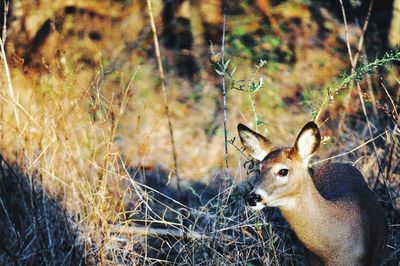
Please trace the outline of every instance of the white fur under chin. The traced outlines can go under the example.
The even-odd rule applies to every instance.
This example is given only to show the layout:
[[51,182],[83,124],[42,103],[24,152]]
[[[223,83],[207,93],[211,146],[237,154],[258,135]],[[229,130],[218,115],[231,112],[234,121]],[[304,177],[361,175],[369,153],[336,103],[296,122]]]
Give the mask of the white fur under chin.
[[[270,207],[277,207],[285,209],[291,209],[296,207],[294,206],[296,206],[294,201],[290,199],[282,199],[278,200],[272,201],[267,205]],[[259,211],[268,206],[260,202],[257,202],[256,206],[249,206],[250,209],[254,211]]]
[[257,211],[262,209],[267,206],[272,207],[286,208],[287,209],[291,208],[295,208],[295,200],[291,198],[288,198],[274,199],[269,196],[265,190],[258,188],[256,189],[255,189],[253,193],[260,195],[262,199],[262,202],[257,202],[256,206],[250,206],[251,209]]
[[296,207],[296,203],[295,200],[288,198],[282,198],[284,199],[280,199],[272,201],[268,205],[268,206],[273,207],[278,207],[284,209],[292,209]]
[[263,208],[267,206],[259,202],[257,202],[256,206],[248,206],[254,211],[259,211],[263,209]]

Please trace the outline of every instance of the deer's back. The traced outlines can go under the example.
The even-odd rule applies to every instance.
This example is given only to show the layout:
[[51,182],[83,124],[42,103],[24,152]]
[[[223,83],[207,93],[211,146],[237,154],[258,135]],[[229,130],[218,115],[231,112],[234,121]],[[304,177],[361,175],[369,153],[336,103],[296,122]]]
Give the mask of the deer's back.
[[[361,215],[357,220],[363,222],[359,226],[359,233],[363,234],[365,254],[362,265],[379,265],[383,251],[386,245],[387,229],[387,224],[385,212],[382,206],[379,202],[376,196],[369,188],[360,172],[354,167],[349,164],[339,163],[332,163],[323,166],[316,170],[312,176],[313,181],[320,194],[327,200],[332,201],[350,202],[356,205],[360,213],[349,213],[349,215]],[[349,210],[355,210],[350,207]]]
[[312,176],[313,181],[317,189],[322,196],[326,199],[331,201],[335,201],[343,199],[350,197],[351,198],[360,194],[369,195],[374,198],[376,198],[369,188],[360,172],[354,167],[349,164],[341,163],[334,163],[330,164],[327,164],[315,170]]

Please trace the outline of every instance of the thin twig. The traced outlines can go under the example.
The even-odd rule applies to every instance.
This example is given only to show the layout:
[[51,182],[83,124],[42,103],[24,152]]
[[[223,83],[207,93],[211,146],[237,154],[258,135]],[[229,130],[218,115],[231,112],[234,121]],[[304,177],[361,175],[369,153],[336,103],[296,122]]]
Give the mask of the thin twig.
[[6,28],[7,22],[7,18],[9,7],[9,3],[8,1],[4,1],[4,11],[3,16],[4,14],[3,23],[2,36],[2,40],[5,44],[6,40],[7,34]]
[[323,162],[340,157],[341,157],[354,152],[378,138],[386,134],[386,131],[382,133],[373,138],[372,138],[358,146],[349,151],[333,156],[320,160],[309,165],[311,165],[311,166],[322,163]]
[[146,236],[150,235],[157,236],[172,236],[182,238],[182,237],[186,237],[194,239],[199,239],[210,238],[213,236],[209,236],[203,233],[192,231],[184,232],[183,230],[169,229],[156,228],[146,227],[138,227],[119,225],[112,225],[111,228],[111,232],[115,232],[119,234],[123,234],[134,235],[135,237],[140,236]]
[[382,87],[383,87],[385,92],[389,99],[392,105],[393,109],[393,116],[395,117],[395,121],[400,122],[400,116],[397,110],[396,104],[394,102],[386,87],[382,81],[381,83]]
[[365,33],[367,29],[369,22],[373,5],[374,4],[374,0],[371,0],[370,3],[368,10],[367,16],[364,22],[363,28],[362,29],[362,33],[359,40],[357,48],[357,52],[354,57],[353,61],[357,64],[362,48],[364,44],[364,39]]
[[[357,50],[357,51],[353,58],[348,40],[349,40],[347,21],[345,14],[344,6],[343,5],[341,6],[342,10],[342,14],[344,18],[345,29],[346,35],[347,47],[349,56],[351,63],[352,69],[352,73],[354,73],[354,69],[358,62],[359,57],[361,53],[363,45],[364,45],[364,37],[368,26],[371,13],[374,1],[372,0],[371,0],[369,6],[368,12],[366,17],[362,28],[362,32],[358,43]],[[351,94],[353,90],[350,88],[346,97],[347,105],[351,104],[350,103]],[[339,127],[341,130],[345,115],[345,111],[341,116]],[[374,105],[374,110],[376,109]],[[368,73],[367,76],[369,77]],[[365,57],[364,60],[366,59]]]
[[[227,126],[227,97],[225,79],[225,71],[223,71],[222,80],[223,103],[224,128],[224,135],[225,157],[225,176],[224,180],[228,180],[229,174],[229,166],[228,147]],[[225,48],[224,41],[225,43],[226,22],[226,0],[224,0],[223,3],[224,7],[223,12],[223,27],[221,45],[221,62],[225,70]]]
[[18,132],[20,128],[20,127],[19,114],[18,116],[17,105],[16,107],[17,100],[14,94],[14,91],[11,79],[11,76],[6,56],[5,47],[4,48],[5,42],[5,37],[4,39],[6,28],[6,17],[8,13],[9,3],[5,3],[4,6],[4,17],[3,34],[2,38],[0,38],[0,44],[1,54],[3,61],[5,72],[7,78],[7,82],[9,94],[13,104],[13,109],[17,126]]
[[[358,93],[360,99],[361,105],[362,110],[367,123],[367,126],[369,134],[372,139],[373,148],[376,158],[379,172],[375,180],[374,184],[374,188],[375,188],[378,182],[380,176],[382,176],[383,182],[386,184],[385,180],[383,176],[383,171],[379,158],[376,145],[373,138],[373,134],[371,126],[371,123],[368,116],[360,84],[358,80],[356,80],[356,84]],[[348,28],[348,27],[345,10],[342,0],[340,0],[341,8],[344,22],[345,26],[346,38],[346,43],[351,64],[352,68],[352,73],[353,73],[357,70],[355,70],[357,62],[354,60],[359,57],[353,58],[349,41]],[[372,8],[373,0],[372,0],[370,4],[369,11],[367,18],[368,19]],[[361,39],[359,45],[362,45]],[[366,30],[366,25],[365,28]]]
[[161,86],[165,108],[165,112],[167,117],[171,146],[174,165],[174,171],[176,176],[177,184],[177,188],[179,192],[181,192],[180,185],[180,178],[178,170],[178,164],[177,157],[176,146],[174,138],[174,133],[171,118],[170,116],[168,92],[166,86],[164,72],[161,57],[160,49],[157,34],[157,32],[153,16],[152,9],[151,0],[147,0],[147,4],[151,27],[153,34],[154,43],[157,61],[161,82]]
[[349,36],[347,20],[345,12],[345,7],[344,9],[343,1],[341,0],[339,0],[340,2],[342,14],[344,22],[345,28],[345,32],[347,48],[349,56],[349,57],[353,70],[355,66],[353,58],[351,48],[349,41]]

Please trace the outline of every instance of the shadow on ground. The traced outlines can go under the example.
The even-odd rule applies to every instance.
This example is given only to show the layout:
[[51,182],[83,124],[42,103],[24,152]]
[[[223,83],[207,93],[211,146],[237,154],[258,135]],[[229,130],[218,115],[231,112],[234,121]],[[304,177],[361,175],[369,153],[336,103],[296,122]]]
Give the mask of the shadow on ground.
[[0,155],[0,261],[2,265],[84,265],[83,248],[77,244],[77,238],[72,229],[65,211],[60,207],[56,201],[46,196],[42,188],[37,183],[36,177],[29,177],[18,170],[18,166],[8,164]]

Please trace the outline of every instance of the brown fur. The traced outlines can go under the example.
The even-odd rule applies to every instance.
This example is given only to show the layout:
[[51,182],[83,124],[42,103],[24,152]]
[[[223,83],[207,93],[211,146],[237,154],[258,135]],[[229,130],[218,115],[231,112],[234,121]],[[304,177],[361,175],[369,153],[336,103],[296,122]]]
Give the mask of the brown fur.
[[[296,203],[294,208],[280,207],[283,215],[304,245],[326,265],[379,265],[385,247],[387,231],[387,225],[384,211],[374,195],[368,187],[360,173],[352,166],[345,164],[329,164],[318,169],[313,177],[303,172],[295,173],[303,175],[290,184],[291,189],[283,196],[293,198]],[[268,156],[263,164],[263,171],[267,170],[271,165],[297,159],[291,148],[290,150],[277,150]],[[272,186],[273,190],[278,189]]]
[[311,265],[362,265],[371,266],[380,265],[386,244],[388,227],[384,210],[358,170],[351,165],[335,163],[325,165],[316,170],[314,174],[310,175],[307,165],[310,158],[318,149],[320,142],[320,135],[317,125],[313,122],[309,122],[304,126],[292,148],[278,149],[273,150],[271,142],[259,134],[242,125],[238,126],[239,135],[247,151],[258,151],[257,156],[268,154],[261,160],[261,179],[252,193],[256,194],[251,204],[256,210],[266,206],[274,206],[280,208],[285,218],[299,238],[311,253],[310,260]]

